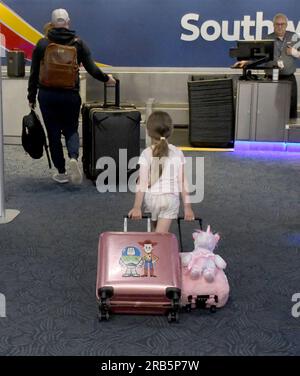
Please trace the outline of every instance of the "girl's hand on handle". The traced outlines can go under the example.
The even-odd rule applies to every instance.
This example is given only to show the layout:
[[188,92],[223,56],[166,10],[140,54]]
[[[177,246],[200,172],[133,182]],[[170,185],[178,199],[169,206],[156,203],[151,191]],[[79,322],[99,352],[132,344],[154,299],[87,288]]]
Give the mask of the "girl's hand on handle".
[[190,208],[185,208],[184,211],[184,220],[191,221],[195,219],[195,216],[193,210]]
[[142,217],[142,213],[141,209],[137,208],[134,208],[130,210],[128,214],[128,217],[134,219],[141,219]]

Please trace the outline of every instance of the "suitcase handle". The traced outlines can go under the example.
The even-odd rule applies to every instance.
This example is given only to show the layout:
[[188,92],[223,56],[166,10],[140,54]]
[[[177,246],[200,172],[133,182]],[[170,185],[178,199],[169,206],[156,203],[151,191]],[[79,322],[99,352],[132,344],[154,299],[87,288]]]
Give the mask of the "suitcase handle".
[[[147,219],[147,232],[151,232],[151,217],[148,215],[144,215],[143,214],[142,219]],[[131,219],[128,215],[124,215],[124,232],[127,232],[128,226],[128,219]]]
[[[103,108],[114,107],[120,107],[120,80],[115,78],[116,84],[114,85],[107,85],[106,81],[104,84],[104,99]],[[115,99],[115,103],[108,103],[107,94],[108,87],[113,87],[114,89]]]
[[[177,220],[178,227],[179,233],[179,235],[180,247],[182,253],[183,251],[182,234],[181,229],[181,221],[184,220],[184,217],[178,217]],[[200,228],[202,231],[202,219],[200,217],[196,217],[195,216],[194,221],[198,221],[199,223]]]

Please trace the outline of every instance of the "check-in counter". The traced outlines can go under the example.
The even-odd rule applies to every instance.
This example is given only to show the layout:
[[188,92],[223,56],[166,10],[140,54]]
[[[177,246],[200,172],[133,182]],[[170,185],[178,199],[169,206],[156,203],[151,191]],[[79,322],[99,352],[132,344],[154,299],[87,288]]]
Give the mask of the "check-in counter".
[[286,138],[286,126],[289,122],[289,118],[291,91],[291,83],[288,81],[256,80],[239,81],[237,87],[236,118],[236,140],[268,141],[283,142]]

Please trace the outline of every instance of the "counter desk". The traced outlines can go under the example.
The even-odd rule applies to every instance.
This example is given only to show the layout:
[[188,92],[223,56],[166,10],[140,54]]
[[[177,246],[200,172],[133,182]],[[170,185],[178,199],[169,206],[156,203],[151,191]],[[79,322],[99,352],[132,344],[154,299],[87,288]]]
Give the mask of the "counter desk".
[[282,80],[278,81],[266,80],[251,80],[247,81],[239,80],[237,86],[236,115],[236,140],[241,140],[283,142],[286,137],[286,126],[289,121],[290,102],[291,94],[291,82]]

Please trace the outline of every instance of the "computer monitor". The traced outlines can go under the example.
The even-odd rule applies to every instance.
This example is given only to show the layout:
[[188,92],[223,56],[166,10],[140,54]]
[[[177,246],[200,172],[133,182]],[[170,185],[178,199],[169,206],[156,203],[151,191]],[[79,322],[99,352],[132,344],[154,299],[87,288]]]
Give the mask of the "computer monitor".
[[242,60],[246,60],[251,61],[251,65],[252,67],[267,63],[273,61],[274,57],[274,40],[268,40],[244,41],[237,41],[237,48],[230,48],[230,56],[235,58],[239,61]]

